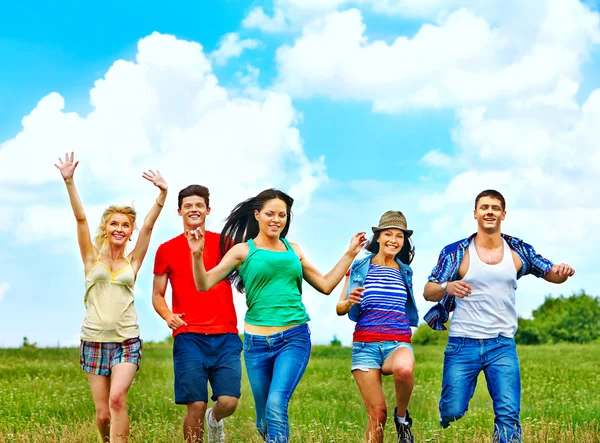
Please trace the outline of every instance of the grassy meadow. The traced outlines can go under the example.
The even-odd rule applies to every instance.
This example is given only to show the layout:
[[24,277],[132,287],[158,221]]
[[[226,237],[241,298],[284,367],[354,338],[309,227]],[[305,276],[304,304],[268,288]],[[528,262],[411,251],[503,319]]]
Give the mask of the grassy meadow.
[[[85,374],[78,368],[78,349],[0,349],[0,442],[96,442],[93,404]],[[567,442],[600,443],[600,344],[580,345],[519,346],[523,387],[521,416],[525,442]],[[351,352],[350,348],[314,347],[310,363],[289,407],[293,442],[362,442],[367,419],[358,390],[349,371]],[[493,411],[483,377],[479,379],[478,387],[466,416],[444,431],[439,427],[437,405],[441,384],[443,346],[423,346],[415,349],[417,363],[415,388],[409,409],[414,419],[413,431],[417,442],[490,442],[493,428]],[[171,347],[165,344],[144,344],[142,366],[128,395],[132,442],[182,442],[181,422],[186,408],[173,403],[173,379]],[[233,417],[226,419],[226,431],[229,442],[261,442],[254,428],[254,412],[251,392],[244,374],[240,406]],[[393,408],[393,382],[386,376],[384,384],[389,407]],[[386,443],[394,442],[394,425],[389,419],[386,428]]]

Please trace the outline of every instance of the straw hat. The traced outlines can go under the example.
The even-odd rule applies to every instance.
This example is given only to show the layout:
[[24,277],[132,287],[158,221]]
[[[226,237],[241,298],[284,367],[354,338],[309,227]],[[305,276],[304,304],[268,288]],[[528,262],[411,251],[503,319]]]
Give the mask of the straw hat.
[[405,233],[407,238],[413,234],[413,230],[408,230],[405,216],[399,211],[386,211],[381,217],[378,226],[372,228],[373,233],[386,229],[394,228],[403,230]]

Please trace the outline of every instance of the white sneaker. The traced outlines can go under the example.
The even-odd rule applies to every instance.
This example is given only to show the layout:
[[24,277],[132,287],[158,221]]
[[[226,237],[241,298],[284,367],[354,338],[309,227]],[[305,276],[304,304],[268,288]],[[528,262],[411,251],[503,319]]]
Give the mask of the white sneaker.
[[223,420],[217,422],[214,418],[212,414],[212,408],[209,408],[206,412],[205,416],[206,422],[206,432],[208,443],[224,443],[225,441],[224,425]]

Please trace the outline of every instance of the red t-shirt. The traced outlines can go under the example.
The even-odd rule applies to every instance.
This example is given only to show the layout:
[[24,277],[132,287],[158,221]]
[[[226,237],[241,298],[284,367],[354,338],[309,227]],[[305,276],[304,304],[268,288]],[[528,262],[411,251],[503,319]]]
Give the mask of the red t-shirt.
[[[186,237],[182,234],[162,244],[157,251],[154,264],[154,275],[167,274],[172,288],[172,313],[186,313],[182,319],[188,324],[173,331],[173,336],[183,332],[190,332],[207,334],[238,333],[237,326],[237,319],[233,301],[231,286],[227,280],[221,281],[205,292],[200,292],[196,289],[193,276],[191,253]],[[219,248],[220,234],[207,231],[203,256],[205,270],[213,269],[221,260]]]

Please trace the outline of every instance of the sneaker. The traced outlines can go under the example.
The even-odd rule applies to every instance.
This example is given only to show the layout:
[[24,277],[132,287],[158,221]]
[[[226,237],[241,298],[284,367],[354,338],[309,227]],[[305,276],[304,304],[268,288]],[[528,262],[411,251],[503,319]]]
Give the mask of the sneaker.
[[412,425],[412,420],[407,409],[406,413],[406,423],[400,423],[396,420],[396,416],[397,408],[394,408],[394,423],[397,431],[398,437],[398,443],[414,443],[414,437],[410,429]]
[[209,408],[206,412],[205,416],[206,422],[206,431],[207,439],[208,443],[224,443],[225,441],[224,425],[223,420],[217,422],[214,418],[212,414],[212,408]]

